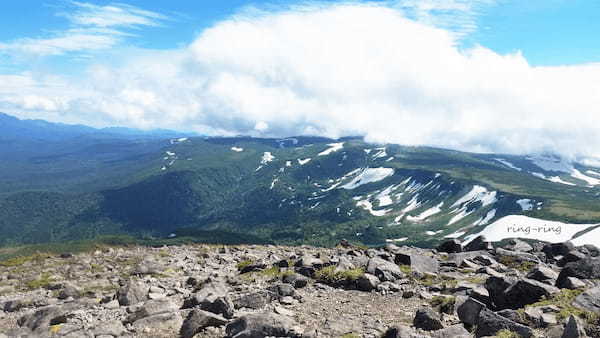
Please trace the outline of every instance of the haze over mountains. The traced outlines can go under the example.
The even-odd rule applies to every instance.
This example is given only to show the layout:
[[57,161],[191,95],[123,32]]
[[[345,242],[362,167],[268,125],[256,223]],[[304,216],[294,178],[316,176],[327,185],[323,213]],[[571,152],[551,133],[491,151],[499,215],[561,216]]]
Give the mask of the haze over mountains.
[[[446,236],[464,240],[484,232],[492,241],[515,236],[561,242],[576,237],[581,244],[598,242],[596,233],[600,218],[600,169],[570,162],[552,155],[527,155],[474,154],[435,148],[369,144],[358,138],[331,139],[312,137],[293,137],[282,139],[240,137],[208,138],[161,130],[149,132],[116,128],[101,129],[51,123],[39,120],[20,120],[4,114],[0,118],[0,226],[3,245],[93,238],[100,235],[125,234],[148,237],[189,236],[198,238],[271,243],[331,245],[342,239],[368,244],[380,244],[391,241],[431,246]],[[521,229],[507,230],[510,225],[525,227]],[[531,227],[547,230],[531,231]]]

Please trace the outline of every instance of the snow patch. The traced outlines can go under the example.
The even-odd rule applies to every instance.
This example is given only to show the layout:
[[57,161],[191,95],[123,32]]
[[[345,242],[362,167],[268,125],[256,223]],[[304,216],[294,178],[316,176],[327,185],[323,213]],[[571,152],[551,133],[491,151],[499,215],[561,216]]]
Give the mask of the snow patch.
[[268,164],[266,163],[272,162],[275,158],[272,154],[271,152],[264,152],[260,163],[263,165]]
[[591,186],[600,185],[600,179],[595,178],[587,176],[576,169],[573,169],[572,174],[571,172],[571,177],[584,181],[589,185]]
[[596,245],[594,246],[600,247],[600,227],[597,228],[592,230],[576,238],[571,241],[575,246],[581,246],[587,244]]
[[394,174],[394,169],[390,168],[385,168],[381,167],[379,168],[368,168],[364,169],[361,173],[349,182],[341,187],[348,190],[354,189],[362,185],[366,184],[380,181]]
[[[596,226],[598,224],[571,224],[555,221],[551,221],[529,217],[522,215],[509,215],[500,219],[488,226],[482,231],[476,234],[468,236],[474,238],[483,234],[487,240],[494,242],[509,238],[519,238],[532,239],[555,243],[563,242],[571,240],[574,235],[590,227]],[[584,240],[592,240],[587,238]]]
[[299,159],[297,160],[300,165],[303,165],[311,161],[311,158],[306,158],[308,159]]
[[371,215],[380,217],[385,215],[393,209],[377,210],[373,210],[373,208],[372,203],[366,200],[362,200],[357,202],[356,205],[363,208],[371,213]]
[[463,236],[466,232],[464,231],[460,231],[444,236],[444,238],[446,238],[455,239]]
[[489,221],[495,217],[496,213],[496,209],[491,209],[486,215],[486,216],[481,218],[472,225],[476,225],[475,226],[485,225],[489,223]]
[[469,192],[453,204],[452,207],[455,207],[465,203],[469,204],[477,201],[481,201],[483,207],[495,203],[497,200],[496,196],[498,192],[494,191],[490,192],[483,186],[475,185],[470,192]]
[[493,160],[495,160],[510,168],[515,170],[519,171],[523,170],[521,168],[517,167],[511,163],[506,160],[500,158],[496,158]]
[[592,175],[600,177],[600,173],[595,171],[589,170],[587,170],[586,173]]
[[521,207],[522,211],[529,211],[533,210],[533,204],[532,200],[528,199],[520,199],[515,202]]
[[319,153],[318,156],[325,156],[337,151],[341,150],[343,148],[344,142],[339,142],[341,143],[332,143],[327,145],[331,147]]
[[409,239],[407,238],[409,237],[401,237],[403,238],[393,239],[386,239],[386,242],[390,243],[391,242],[403,242]]
[[555,176],[547,178],[547,180],[552,182],[557,183],[563,184],[565,185],[576,186],[576,184],[568,182],[563,180],[559,177],[558,176]]
[[442,202],[436,206],[426,210],[416,216],[407,216],[407,220],[411,221],[412,222],[417,222],[422,221],[429,217],[441,212],[441,207],[443,206],[444,202]]

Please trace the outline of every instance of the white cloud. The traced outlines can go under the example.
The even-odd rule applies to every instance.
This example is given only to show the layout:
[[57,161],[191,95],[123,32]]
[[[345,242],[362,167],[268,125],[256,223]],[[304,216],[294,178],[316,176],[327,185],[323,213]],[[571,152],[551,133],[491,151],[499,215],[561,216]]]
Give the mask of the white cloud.
[[72,1],[67,11],[62,11],[59,15],[67,18],[71,23],[71,28],[55,32],[46,37],[32,38],[22,38],[7,42],[0,42],[0,54],[6,54],[12,56],[32,55],[37,56],[60,55],[75,52],[85,52],[109,49],[119,44],[126,38],[135,35],[125,30],[129,30],[146,26],[159,26],[164,20],[168,20],[168,16],[124,4],[114,4],[103,6],[80,2]]
[[76,7],[76,11],[60,13],[61,15],[67,17],[73,24],[83,26],[106,27],[127,26],[125,27],[144,26],[159,26],[163,20],[168,19],[167,16],[154,12],[142,9],[126,4],[112,4],[104,6],[100,6],[93,4],[73,1],[70,3]]
[[[92,121],[98,124],[123,124],[140,127],[191,128],[206,133],[228,135],[243,134],[273,136],[312,134],[334,137],[349,135],[365,135],[368,140],[413,145],[423,144],[464,150],[515,153],[554,151],[570,156],[600,157],[600,134],[596,131],[600,121],[600,64],[557,67],[532,67],[520,53],[502,55],[480,46],[467,50],[457,49],[455,32],[406,18],[403,11],[387,6],[338,5],[282,12],[239,15],[219,23],[203,32],[193,43],[182,49],[162,52],[151,51],[124,61],[120,67],[101,65],[91,67],[86,77],[77,81],[40,79],[28,74],[11,86],[0,80],[0,109],[25,115],[37,114],[62,120]],[[31,95],[53,101],[60,110],[42,109],[44,104],[28,106],[17,98]]]

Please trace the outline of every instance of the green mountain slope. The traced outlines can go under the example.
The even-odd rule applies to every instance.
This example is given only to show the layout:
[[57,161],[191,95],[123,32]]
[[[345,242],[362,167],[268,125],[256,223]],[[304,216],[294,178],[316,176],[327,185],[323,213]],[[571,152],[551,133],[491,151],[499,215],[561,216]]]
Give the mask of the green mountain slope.
[[164,237],[173,234],[206,236],[206,231],[248,234],[267,241],[329,245],[343,238],[374,245],[389,240],[404,240],[408,243],[430,245],[446,236],[460,237],[477,232],[503,216],[518,214],[552,220],[595,223],[600,221],[599,187],[593,179],[600,170],[575,164],[567,164],[551,157],[538,157],[473,154],[434,148],[368,144],[357,138],[338,140],[302,137],[284,139],[226,138],[195,138],[156,140],[72,139],[57,144],[35,147],[23,142],[0,145],[0,154],[11,154],[0,166],[4,174],[0,180],[0,244],[34,243],[89,238],[107,234],[124,233],[146,236]]

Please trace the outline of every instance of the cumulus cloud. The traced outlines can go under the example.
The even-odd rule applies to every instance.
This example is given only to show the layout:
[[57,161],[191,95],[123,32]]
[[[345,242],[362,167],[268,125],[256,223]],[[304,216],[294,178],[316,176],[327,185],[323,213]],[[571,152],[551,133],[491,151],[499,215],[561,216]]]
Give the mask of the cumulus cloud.
[[[501,55],[480,45],[467,50],[458,48],[457,35],[452,30],[440,28],[409,17],[395,6],[345,4],[302,8],[280,12],[237,15],[202,32],[188,47],[169,51],[150,51],[123,61],[121,66],[93,65],[83,79],[75,82],[58,79],[41,79],[27,73],[12,86],[0,80],[0,109],[31,115],[36,113],[64,120],[94,121],[100,124],[122,124],[146,128],[157,127],[193,130],[214,135],[243,134],[280,137],[304,134],[328,136],[364,135],[369,141],[417,145],[427,145],[482,152],[525,153],[552,151],[569,156],[600,157],[600,134],[596,131],[600,121],[600,64],[554,67],[532,67],[520,53]],[[27,94],[36,96],[28,105],[22,100]]]

